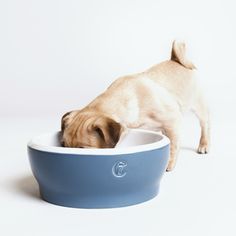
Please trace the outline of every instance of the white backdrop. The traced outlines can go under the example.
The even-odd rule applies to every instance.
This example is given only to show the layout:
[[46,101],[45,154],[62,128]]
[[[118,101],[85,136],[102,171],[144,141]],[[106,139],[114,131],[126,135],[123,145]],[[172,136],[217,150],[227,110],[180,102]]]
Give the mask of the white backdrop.
[[[236,213],[235,168],[236,160],[235,156],[236,80],[235,60],[236,50],[236,4],[234,0],[180,0],[176,1],[166,0],[66,0],[9,0],[0,2],[0,169],[0,235],[78,235],[134,235],[138,236],[175,235],[236,235],[235,226]],[[26,143],[31,137],[40,133],[54,131],[60,127],[60,116],[69,110],[80,108],[85,105],[99,94],[116,78],[123,75],[139,72],[157,63],[170,58],[171,44],[175,38],[186,40],[189,56],[200,71],[200,80],[210,103],[212,118],[212,146],[211,153],[202,158],[194,152],[197,146],[199,137],[199,127],[193,117],[187,117],[184,123],[182,147],[176,169],[172,172],[164,175],[159,197],[140,205],[120,209],[98,210],[87,210],[64,208],[52,205],[40,200],[37,185],[32,175],[27,158]]]
[[[166,0],[160,1],[155,0],[135,1],[129,0],[111,1],[105,0],[95,1],[91,0],[67,1],[44,0],[40,1],[24,0],[20,1],[10,0],[0,2],[1,31],[0,58],[0,78],[1,82],[0,91],[0,116],[31,115],[55,115],[59,116],[66,111],[83,106],[100,93],[116,78],[122,75],[139,72],[160,61],[169,59],[172,41],[176,38],[185,39],[192,60],[203,74],[203,80],[210,98],[215,102],[233,102],[236,73],[234,69],[236,50],[235,1],[191,1],[187,0],[171,1]],[[220,95],[222,90],[227,92]]]

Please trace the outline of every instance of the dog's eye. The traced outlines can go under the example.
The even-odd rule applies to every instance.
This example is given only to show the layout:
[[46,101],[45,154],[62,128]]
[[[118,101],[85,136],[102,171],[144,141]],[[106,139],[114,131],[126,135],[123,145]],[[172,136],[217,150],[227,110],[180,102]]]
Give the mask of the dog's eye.
[[85,147],[79,146],[79,148],[83,148]]

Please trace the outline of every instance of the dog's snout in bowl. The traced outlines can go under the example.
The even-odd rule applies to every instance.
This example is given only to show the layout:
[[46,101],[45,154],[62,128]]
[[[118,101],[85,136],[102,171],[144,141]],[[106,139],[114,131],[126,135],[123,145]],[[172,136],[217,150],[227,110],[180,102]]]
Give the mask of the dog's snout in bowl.
[[169,139],[163,135],[155,132],[131,129],[125,135],[115,148],[109,148],[101,149],[75,148],[61,147],[61,132],[41,135],[32,139],[28,144],[28,151],[31,168],[34,175],[39,185],[41,197],[45,200],[51,203],[67,207],[86,208],[104,208],[128,206],[143,202],[153,198],[159,193],[160,182],[168,164],[169,154]]

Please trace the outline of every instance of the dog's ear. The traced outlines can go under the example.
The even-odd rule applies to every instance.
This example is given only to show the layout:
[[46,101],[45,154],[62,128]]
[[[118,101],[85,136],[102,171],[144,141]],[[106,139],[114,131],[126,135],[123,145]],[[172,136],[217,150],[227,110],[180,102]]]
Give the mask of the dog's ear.
[[63,132],[67,125],[69,118],[69,117],[72,112],[73,111],[69,112],[68,112],[63,115],[61,119],[61,131]]
[[118,142],[123,129],[122,125],[113,120],[109,118],[104,117],[99,119],[93,124],[92,129],[96,134],[99,137],[100,141],[101,147],[106,148],[114,148],[115,146]]
[[76,112],[80,111],[78,110],[74,111],[71,111],[64,114],[61,119],[61,131],[63,132],[64,130],[72,119],[76,113]]

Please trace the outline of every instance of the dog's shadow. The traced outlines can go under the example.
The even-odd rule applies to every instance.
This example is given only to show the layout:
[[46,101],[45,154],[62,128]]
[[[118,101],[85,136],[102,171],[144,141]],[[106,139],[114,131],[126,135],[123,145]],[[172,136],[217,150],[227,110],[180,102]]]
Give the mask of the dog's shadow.
[[181,146],[182,151],[183,150],[192,152],[197,153],[196,149],[192,147],[186,146]]
[[32,175],[27,175],[29,176],[24,176],[16,179],[12,181],[11,186],[16,192],[17,193],[25,196],[28,197],[32,198],[36,200],[40,200],[40,196],[39,189],[38,185],[35,179]]

